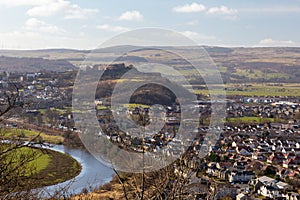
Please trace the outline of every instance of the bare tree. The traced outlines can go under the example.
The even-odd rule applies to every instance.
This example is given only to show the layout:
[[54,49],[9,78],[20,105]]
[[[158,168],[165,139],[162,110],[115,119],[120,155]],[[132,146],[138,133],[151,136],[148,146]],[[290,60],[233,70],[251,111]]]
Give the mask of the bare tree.
[[[34,180],[32,176],[35,170],[35,165],[29,164],[43,154],[38,151],[43,151],[43,149],[39,149],[33,148],[38,144],[42,145],[39,139],[39,134],[33,138],[29,141],[22,141],[21,137],[9,137],[9,130],[5,128],[1,127],[0,132],[0,199],[16,199],[19,193],[23,198],[30,193],[32,195],[29,191],[31,189],[33,182],[39,180]],[[13,87],[5,91],[1,91],[0,113],[1,121],[3,121],[10,116],[14,114],[17,109],[22,109],[23,104],[19,102],[19,89],[16,85],[12,84]],[[22,193],[18,192],[22,189]]]
[[[34,180],[30,178],[33,174],[35,170],[35,166],[29,164],[42,155],[32,147],[38,143],[35,142],[39,135],[38,135],[29,142],[22,142],[16,138],[16,139],[0,143],[0,194],[6,194],[19,191],[21,189],[29,189],[28,186],[30,187]],[[5,131],[1,133],[5,135]],[[41,151],[43,149],[38,149]]]
[[[20,169],[24,168],[24,164],[28,161],[23,155],[17,155],[16,152],[17,150],[22,148],[25,145],[21,142],[13,141],[5,141],[6,137],[6,131],[1,128],[0,141],[1,139],[0,150],[0,193],[1,195],[9,193],[14,190],[15,187],[18,183],[22,173]],[[1,121],[16,107],[16,103],[18,96],[18,90],[16,87],[15,90],[11,90],[1,91],[1,95],[0,112]],[[16,158],[18,156],[21,158]]]
[[152,172],[135,174],[125,174],[114,170],[122,187],[122,191],[124,199],[137,199],[141,200],[146,199],[156,200],[175,199],[191,199],[197,195],[197,192],[193,192],[190,190],[192,183],[192,176],[196,174],[196,171],[189,166],[189,160],[187,154],[170,165],[166,167],[156,171]]
[[[10,132],[10,128],[2,127],[0,124],[0,199],[39,199],[46,197],[50,199],[66,199],[72,195],[68,193],[68,189],[75,180],[70,181],[70,183],[50,193],[41,189],[34,189],[32,188],[40,185],[40,178],[36,176],[37,166],[33,165],[34,161],[48,151],[45,147],[49,147],[49,145],[43,142],[40,137],[40,133],[28,141],[24,141],[22,129],[20,133],[15,136],[11,137]],[[8,88],[4,91],[0,91],[0,122],[4,122],[9,118],[18,113],[22,113],[23,109],[29,105],[25,105],[21,102],[19,88],[13,83],[10,88]]]

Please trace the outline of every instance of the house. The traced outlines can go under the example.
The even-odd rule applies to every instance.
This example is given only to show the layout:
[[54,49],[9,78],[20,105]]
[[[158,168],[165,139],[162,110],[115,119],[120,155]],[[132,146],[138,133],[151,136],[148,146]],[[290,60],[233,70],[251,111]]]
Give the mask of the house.
[[286,159],[292,159],[296,157],[296,154],[293,152],[289,152],[291,153],[286,153],[285,156]]
[[287,159],[287,160],[283,162],[283,167],[286,168],[294,168],[298,167],[297,162],[296,162],[294,157],[294,159],[290,158],[292,159]]
[[300,165],[300,154],[297,154],[295,158],[294,159],[297,165]]
[[253,160],[253,161],[249,163],[246,167],[246,170],[259,171],[261,171],[264,165],[264,164],[258,161]]
[[233,166],[237,169],[244,170],[246,165],[249,163],[245,161],[236,161]]
[[208,164],[206,172],[208,175],[217,177],[218,176],[219,176],[220,170],[217,166],[216,163],[211,162],[211,163]]
[[288,194],[286,194],[286,200],[299,200],[300,199],[300,195],[297,193],[293,193],[295,192]]
[[245,149],[241,149],[239,152],[240,155],[245,156],[250,156],[253,154],[251,153]]
[[252,159],[255,159],[261,161],[266,161],[267,159],[263,152],[257,151],[252,154]]
[[251,156],[252,155],[251,150],[252,152],[251,147],[245,146],[237,146],[236,148],[236,152],[241,155],[244,156]]
[[267,162],[269,163],[278,164],[282,164],[284,160],[284,154],[281,152],[277,152],[273,153],[268,157]]
[[281,123],[270,123],[270,127],[273,129],[281,129],[282,125]]
[[248,198],[245,194],[241,193],[236,196],[236,200],[247,200]]
[[217,177],[224,180],[228,180],[229,178],[230,173],[231,175],[231,171],[228,169],[223,169],[225,170],[221,170],[220,173],[219,177]]
[[37,73],[28,73],[30,74],[26,74],[26,77],[29,82],[29,80],[33,80],[39,75]]
[[282,182],[266,176],[262,176],[264,177],[261,177],[256,180],[255,189],[257,192],[259,194],[265,197],[272,198],[272,199],[285,198],[286,196],[286,192],[285,190],[291,189],[291,186],[286,183]]
[[234,170],[233,172],[232,170],[228,177],[229,178],[229,182],[240,182],[247,183],[254,178],[255,174],[251,171],[240,171]]
[[281,191],[276,188],[277,187],[267,186],[263,185],[263,187],[262,185],[258,191],[258,194],[263,195],[261,196],[267,197],[272,199],[279,198],[284,198],[285,196],[285,194]]
[[230,162],[218,162],[217,164],[216,162],[216,167],[219,169],[227,169],[232,167],[234,165]]

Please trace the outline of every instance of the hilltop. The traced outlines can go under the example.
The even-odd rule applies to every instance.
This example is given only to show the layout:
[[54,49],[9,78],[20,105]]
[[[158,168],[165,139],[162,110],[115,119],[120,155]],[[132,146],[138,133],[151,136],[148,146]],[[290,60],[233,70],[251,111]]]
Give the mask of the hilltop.
[[176,51],[192,60],[197,60],[204,48],[216,64],[220,71],[225,82],[297,82],[300,75],[300,48],[290,47],[280,47],[248,48],[240,47],[236,48],[218,47],[198,47],[194,46],[188,47],[137,47],[128,45],[126,46],[120,46],[91,50],[57,49],[31,50],[0,50],[0,70],[30,71],[35,70],[53,69],[55,71],[74,69],[74,66],[79,66],[87,57],[91,64],[108,63],[112,60],[119,62],[125,62],[126,64],[147,62],[148,61],[179,66],[183,66],[183,63],[176,63],[176,59],[170,55],[168,51]]
[[14,57],[0,56],[0,71],[17,72],[31,72],[48,71],[59,72],[71,70],[75,69],[74,65],[69,62],[65,60],[50,60],[42,58],[18,57]]

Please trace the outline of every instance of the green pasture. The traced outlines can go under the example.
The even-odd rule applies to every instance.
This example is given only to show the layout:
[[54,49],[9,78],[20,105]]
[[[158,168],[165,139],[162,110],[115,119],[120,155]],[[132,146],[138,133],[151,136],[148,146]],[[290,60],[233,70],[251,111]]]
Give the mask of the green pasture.
[[[18,148],[11,151],[5,156],[5,162],[8,163],[12,163],[9,165],[7,165],[11,168],[7,170],[9,170],[17,167],[20,166],[22,167],[22,171],[24,176],[30,176],[34,174],[38,173],[44,169],[46,169],[49,164],[52,160],[50,155],[46,153],[44,153],[39,149],[37,148],[23,147],[22,148]],[[2,143],[1,148],[2,152],[5,152],[5,149],[11,148],[13,146],[9,145],[3,145]]]
[[42,141],[54,144],[58,144],[63,142],[64,138],[61,136],[53,135],[49,135],[44,133],[31,130],[22,129],[12,128],[12,129],[5,130],[7,131],[2,135],[7,139],[19,138],[22,139],[27,140],[31,140],[38,136],[39,134],[39,139],[42,139]]
[[268,118],[252,117],[238,117],[236,118],[228,118],[227,121],[230,122],[234,122],[232,123],[239,122],[248,124],[251,123],[260,123],[273,122],[276,120],[273,118]]
[[[227,96],[233,96],[237,95],[242,96],[300,96],[300,87],[290,86],[270,86],[259,84],[261,85],[256,84],[258,85],[247,86],[249,87],[243,86],[238,86],[226,85],[224,86],[228,89],[225,90]],[[201,90],[194,90],[194,94],[199,94],[208,95],[209,91],[207,89],[203,89]],[[215,94],[222,94],[223,92],[222,90],[218,89],[211,91]]]

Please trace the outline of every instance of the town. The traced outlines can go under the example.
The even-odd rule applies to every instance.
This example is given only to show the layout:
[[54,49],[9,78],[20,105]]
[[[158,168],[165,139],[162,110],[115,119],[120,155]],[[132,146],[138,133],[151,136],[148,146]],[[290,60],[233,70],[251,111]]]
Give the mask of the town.
[[53,200],[258,200],[300,200],[300,25],[300,0],[282,1],[278,0],[226,1],[209,0],[153,1],[55,0],[0,0],[0,118],[0,200],[38,199]]
[[[289,199],[300,199],[298,192],[300,185],[300,101],[298,97],[288,96],[243,96],[239,95],[229,96],[223,101],[226,105],[226,116],[222,127],[210,127],[211,103],[206,99],[201,99],[203,95],[198,97],[198,101],[191,105],[199,111],[199,127],[194,132],[194,140],[185,158],[187,167],[195,173],[195,177],[188,181],[199,183],[193,186],[199,196],[211,192],[219,199],[230,197],[237,200],[254,198]],[[22,127],[28,129],[34,127],[44,127],[43,131],[50,129],[70,140],[78,140],[79,131],[75,126],[71,107],[72,87],[77,71],[67,71],[65,72],[13,73],[2,73],[0,84],[2,96],[8,91],[19,92],[15,102],[24,108],[21,113],[15,112],[3,122],[5,127],[15,128]],[[124,149],[141,153],[146,151],[153,152],[165,147],[168,154],[175,155],[181,152],[177,148],[168,149],[168,144],[172,142],[178,143],[179,147],[185,142],[176,139],[176,134],[181,123],[181,109],[179,104],[175,102],[169,105],[165,105],[163,109],[167,113],[156,119],[150,117],[151,105],[140,104],[135,102],[127,104],[117,110],[111,110],[109,98],[95,98],[95,112],[103,132],[99,136],[103,135],[113,143]],[[145,126],[153,120],[163,121],[164,125],[162,129],[156,133],[147,133],[144,138],[133,136],[119,129],[114,120],[112,113],[121,111],[126,113],[130,119]],[[213,129],[222,129],[221,134],[215,144],[207,145],[208,153],[204,158],[198,157],[203,146],[202,142],[208,132],[213,132]],[[122,64],[106,68],[97,68],[92,70],[124,70],[126,65]],[[82,146],[81,141],[68,142],[73,145]],[[2,102],[6,101],[3,97]]]

